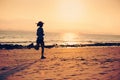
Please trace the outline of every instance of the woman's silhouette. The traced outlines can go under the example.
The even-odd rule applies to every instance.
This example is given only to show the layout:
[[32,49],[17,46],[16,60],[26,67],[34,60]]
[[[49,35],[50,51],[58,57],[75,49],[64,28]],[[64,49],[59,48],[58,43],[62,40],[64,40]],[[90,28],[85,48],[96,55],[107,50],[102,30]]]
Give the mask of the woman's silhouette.
[[41,50],[42,48],[41,53],[41,59],[45,59],[46,57],[44,55],[44,35],[43,24],[45,24],[41,21],[40,20],[37,24],[38,28],[37,31],[36,35],[37,33],[37,38],[36,42],[37,44],[35,48],[37,50],[39,50],[39,45],[41,45]]

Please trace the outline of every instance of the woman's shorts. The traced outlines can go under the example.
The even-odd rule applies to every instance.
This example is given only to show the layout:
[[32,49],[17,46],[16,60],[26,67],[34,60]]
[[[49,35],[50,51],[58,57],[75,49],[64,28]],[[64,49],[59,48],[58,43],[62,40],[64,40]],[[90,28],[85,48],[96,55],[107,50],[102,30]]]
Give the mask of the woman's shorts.
[[39,36],[36,41],[36,43],[44,43],[44,39],[43,38],[39,38]]

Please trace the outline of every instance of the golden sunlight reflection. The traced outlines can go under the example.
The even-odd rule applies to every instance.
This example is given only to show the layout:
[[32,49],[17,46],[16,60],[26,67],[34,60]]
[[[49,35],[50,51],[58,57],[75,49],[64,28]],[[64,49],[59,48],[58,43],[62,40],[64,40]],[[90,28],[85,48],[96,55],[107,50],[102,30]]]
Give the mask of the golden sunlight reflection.
[[63,43],[67,44],[71,44],[69,45],[76,44],[76,40],[77,34],[73,33],[64,33],[63,35],[63,39],[65,42]]
[[44,70],[43,72],[41,69],[41,76],[44,77],[45,77],[46,74]]

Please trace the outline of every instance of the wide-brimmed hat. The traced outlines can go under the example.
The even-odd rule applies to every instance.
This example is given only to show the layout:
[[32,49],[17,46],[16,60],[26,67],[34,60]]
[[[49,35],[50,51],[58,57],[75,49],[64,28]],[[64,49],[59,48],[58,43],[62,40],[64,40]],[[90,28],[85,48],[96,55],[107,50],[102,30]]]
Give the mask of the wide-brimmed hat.
[[36,23],[38,27],[39,26],[40,26],[44,24],[42,21],[38,21],[40,22]]

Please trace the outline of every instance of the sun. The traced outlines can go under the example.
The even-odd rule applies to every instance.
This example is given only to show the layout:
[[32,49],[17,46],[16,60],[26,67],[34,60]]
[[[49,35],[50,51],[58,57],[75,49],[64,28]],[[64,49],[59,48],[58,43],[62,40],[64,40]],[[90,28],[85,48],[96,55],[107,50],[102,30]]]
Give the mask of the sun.
[[61,0],[61,3],[60,1],[58,11],[60,19],[64,20],[65,21],[74,21],[79,19],[82,15],[82,7],[79,2],[78,0]]

